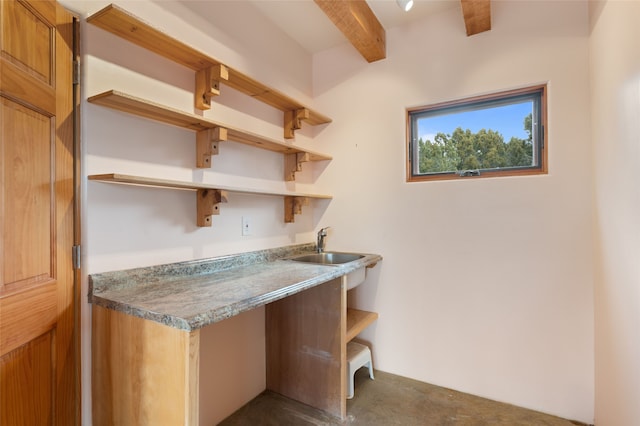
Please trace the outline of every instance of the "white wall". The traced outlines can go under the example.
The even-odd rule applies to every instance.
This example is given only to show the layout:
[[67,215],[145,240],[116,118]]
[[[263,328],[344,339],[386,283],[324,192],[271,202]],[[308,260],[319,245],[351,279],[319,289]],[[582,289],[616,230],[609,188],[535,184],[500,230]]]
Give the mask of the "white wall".
[[[329,164],[306,168],[298,177],[295,189],[334,193],[334,201],[307,208],[294,224],[283,225],[280,199],[234,196],[209,228],[196,228],[194,194],[178,191],[132,188],[92,182],[85,184],[84,234],[85,274],[206,257],[311,241],[318,227],[331,225],[327,248],[381,253],[385,258],[354,293],[354,305],[380,312],[380,320],[362,336],[371,343],[378,369],[586,422],[593,421],[593,262],[590,134],[589,127],[587,8],[582,2],[493,2],[493,31],[466,38],[460,11],[445,12],[409,29],[387,31],[388,59],[368,65],[347,45],[311,57],[257,16],[249,15],[250,25],[232,25],[247,5],[242,2],[163,2],[131,1],[118,4],[171,34],[262,81],[313,106],[335,121],[317,130],[306,127],[297,133],[296,142],[335,156]],[[541,82],[549,83],[549,175],[459,182],[404,183],[405,108]],[[117,172],[263,188],[291,188],[282,182],[282,157],[232,143],[223,144],[211,171],[194,170],[194,133],[83,103],[84,174]],[[83,25],[84,98],[112,88],[187,111],[192,111],[193,73],[89,25]],[[206,116],[273,137],[280,137],[282,114],[227,89]],[[263,362],[262,318],[244,317],[206,334],[240,337],[234,344],[239,355],[253,347],[253,362]],[[90,424],[90,306],[83,306],[84,424]],[[223,409],[230,412],[255,394],[264,377],[227,384],[242,390]],[[92,13],[108,2],[63,1],[67,8]],[[240,217],[252,216],[254,236],[240,237]],[[223,363],[206,378],[225,383]],[[230,349],[217,357],[235,360]],[[215,353],[215,337],[204,345]]]
[[[585,2],[497,2],[492,2],[493,30],[466,38],[460,10],[447,11],[406,29],[387,31],[387,59],[368,65],[345,45],[314,56],[314,94],[317,107],[334,117],[334,122],[315,138],[335,156],[318,181],[331,189],[335,197],[322,221],[332,226],[328,248],[374,251],[385,256],[374,281],[358,287],[355,305],[379,312],[379,321],[362,335],[372,344],[377,369],[589,423],[593,421],[593,272],[591,151],[589,122],[588,13]],[[540,83],[549,82],[549,175],[543,176],[417,183],[405,183],[405,108]]]
[[595,416],[597,424],[609,426],[640,424],[640,407],[636,401],[640,391],[640,261],[640,189],[636,172],[640,167],[640,30],[640,3],[636,1],[609,1],[592,4],[591,13],[590,63],[592,99],[592,125],[595,166],[595,214],[594,229],[599,248],[595,292],[595,377],[596,391]]

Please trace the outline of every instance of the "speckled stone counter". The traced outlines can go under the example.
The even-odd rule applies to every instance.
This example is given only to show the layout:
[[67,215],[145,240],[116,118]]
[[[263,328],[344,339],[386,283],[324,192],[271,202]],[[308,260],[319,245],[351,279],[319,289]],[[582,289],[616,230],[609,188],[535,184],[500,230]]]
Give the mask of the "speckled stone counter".
[[187,331],[195,330],[345,275],[360,268],[372,265],[383,259],[380,255],[360,253],[365,256],[349,263],[337,265],[320,265],[286,260],[296,255],[314,252],[315,244],[301,244],[291,246],[200,260],[89,275],[90,288],[89,299],[91,303]]

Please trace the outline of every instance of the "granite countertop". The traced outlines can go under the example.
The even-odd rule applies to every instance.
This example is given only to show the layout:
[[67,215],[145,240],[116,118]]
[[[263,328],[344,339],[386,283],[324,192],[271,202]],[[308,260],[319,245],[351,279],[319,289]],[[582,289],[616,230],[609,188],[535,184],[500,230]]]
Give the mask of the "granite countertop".
[[164,324],[179,329],[191,331],[280,299],[342,276],[363,267],[372,266],[383,258],[379,255],[359,253],[365,255],[358,260],[338,265],[322,265],[292,261],[286,258],[315,251],[315,244],[302,244],[292,246],[200,260],[89,275],[90,288],[89,301],[93,304]]

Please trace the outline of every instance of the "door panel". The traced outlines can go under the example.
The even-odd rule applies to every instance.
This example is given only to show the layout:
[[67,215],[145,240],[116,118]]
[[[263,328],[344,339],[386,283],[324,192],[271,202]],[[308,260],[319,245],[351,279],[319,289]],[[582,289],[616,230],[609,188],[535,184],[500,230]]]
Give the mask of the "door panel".
[[[0,357],[29,341],[49,331],[55,326],[57,319],[57,290],[55,282],[46,286],[42,286],[20,293],[20,297],[5,297],[0,300],[1,317],[3,321],[0,324]],[[30,309],[25,309],[26,305]]]
[[0,294],[5,294],[54,279],[52,268],[54,264],[55,249],[52,245],[52,229],[51,225],[52,195],[55,183],[51,174],[51,158],[54,144],[51,119],[5,98],[0,105],[0,114],[5,124],[2,128],[3,152],[2,158],[4,199],[4,244],[5,248],[2,268],[4,272],[0,278]]
[[[10,410],[4,409],[0,416],[0,425],[45,425],[52,424],[53,414],[53,407],[51,397],[52,380],[53,376],[51,357],[54,338],[51,331],[31,341],[22,347],[1,358],[0,365],[0,372],[2,379],[0,386],[0,392],[3,401]],[[25,389],[29,389],[34,392],[24,396]]]
[[[3,57],[14,64],[22,67],[24,71],[45,83],[52,85],[54,64],[54,42],[56,15],[54,2],[40,1],[31,3],[27,5],[16,1],[3,2],[2,38],[3,42],[2,51]],[[15,37],[16,34],[30,35],[28,37],[22,36]]]
[[53,1],[0,0],[0,258],[0,407],[0,425],[73,425],[79,422],[78,377],[79,373],[75,332],[76,297],[71,253],[74,242],[74,152],[75,104],[73,79],[74,41],[74,17]]

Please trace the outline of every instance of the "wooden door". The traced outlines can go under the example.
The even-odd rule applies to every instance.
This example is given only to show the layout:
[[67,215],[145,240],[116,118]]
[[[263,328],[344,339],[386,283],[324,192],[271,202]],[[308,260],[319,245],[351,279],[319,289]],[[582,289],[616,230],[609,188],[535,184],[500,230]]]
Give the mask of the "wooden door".
[[74,300],[74,272],[72,260],[72,248],[74,244],[74,104],[73,74],[75,18],[54,1],[0,0],[0,357],[0,426],[32,425],[77,425],[79,408],[77,347],[74,327],[76,304]]

